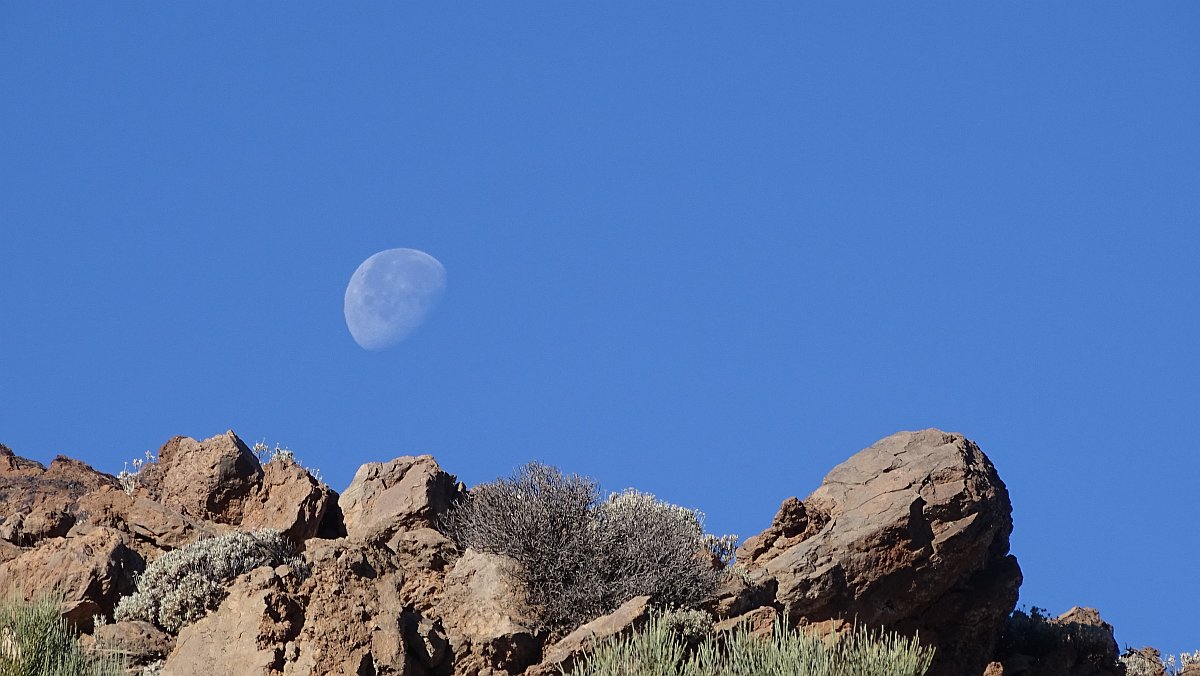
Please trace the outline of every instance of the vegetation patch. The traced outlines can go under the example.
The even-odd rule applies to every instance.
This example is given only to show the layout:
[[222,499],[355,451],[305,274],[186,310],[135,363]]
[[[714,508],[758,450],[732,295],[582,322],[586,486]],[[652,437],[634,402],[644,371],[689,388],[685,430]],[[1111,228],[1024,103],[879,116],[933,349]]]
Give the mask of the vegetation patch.
[[655,615],[641,631],[601,644],[594,652],[581,659],[570,673],[574,676],[863,676],[921,676],[927,672],[933,660],[933,649],[920,646],[916,638],[910,639],[897,635],[873,632],[860,628],[840,637],[814,635],[801,631],[791,631],[783,620],[777,621],[770,637],[755,636],[744,624],[728,632],[704,636],[695,644],[695,635],[680,628],[688,625],[671,619],[670,615]]
[[528,601],[541,611],[542,621],[551,629],[569,629],[611,611],[634,596],[649,595],[654,605],[690,608],[706,599],[724,574],[724,565],[732,555],[734,539],[705,536],[702,513],[658,500],[652,495],[629,490],[601,501],[598,483],[584,476],[565,475],[556,468],[535,462],[523,466],[516,475],[472,488],[467,498],[452,508],[443,520],[443,528],[461,547],[508,556],[522,564],[522,573]]
[[83,649],[76,634],[60,615],[61,599],[53,596],[44,596],[31,602],[15,596],[0,602],[0,676],[117,676],[126,674],[126,662],[120,654],[100,651],[90,652]]
[[173,634],[217,607],[226,595],[225,586],[236,577],[260,566],[277,566],[285,563],[303,565],[295,555],[293,546],[278,530],[264,529],[253,532],[238,531],[225,535],[201,540],[163,555],[151,562],[137,581],[138,591],[120,600],[115,612],[116,620],[144,620]]

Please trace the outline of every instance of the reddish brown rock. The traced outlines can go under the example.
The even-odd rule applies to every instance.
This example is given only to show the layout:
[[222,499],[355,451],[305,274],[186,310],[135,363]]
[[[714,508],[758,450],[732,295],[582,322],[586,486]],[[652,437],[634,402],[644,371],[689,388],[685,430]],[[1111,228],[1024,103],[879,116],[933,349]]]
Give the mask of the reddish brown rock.
[[16,558],[25,552],[26,550],[1,538],[0,539],[0,564]]
[[130,545],[145,557],[151,558],[162,552],[178,548],[202,538],[215,536],[227,531],[228,527],[189,517],[148,497],[145,491],[139,491],[131,495],[113,486],[104,486],[80,498],[78,503],[82,523],[109,528],[127,533],[132,541]]
[[760,534],[746,539],[738,549],[738,560],[752,561],[758,566],[762,566],[779,556],[793,546],[812,536],[829,522],[829,514],[820,511],[816,505],[809,505],[792,496],[783,502],[770,527]]
[[543,638],[537,630],[536,615],[526,602],[518,583],[520,564],[509,558],[468,549],[456,562],[447,575],[444,592],[437,606],[453,650],[455,674],[518,674],[539,660]]
[[102,650],[117,651],[126,656],[132,666],[144,666],[165,658],[170,653],[175,641],[173,637],[149,623],[141,621],[122,621],[96,627],[92,635],[83,637],[85,646]]
[[438,518],[456,498],[460,491],[454,476],[444,472],[431,455],[400,457],[386,463],[368,463],[361,466],[349,486],[338,500],[348,537],[386,541],[399,531],[417,528],[435,527]]
[[306,540],[315,536],[330,505],[336,500],[336,496],[328,487],[323,485],[298,463],[288,456],[278,455],[263,467],[262,482],[251,499],[245,502],[241,527],[244,531],[271,528],[281,531],[294,543],[301,545]]
[[841,618],[911,634],[918,631],[923,642],[938,647],[931,676],[982,673],[1008,614],[1015,605],[1021,577],[1015,560],[1008,552],[1012,521],[1008,492],[986,455],[961,435],[927,430],[894,434],[855,455],[831,471],[819,488],[802,503],[786,502],[771,528],[739,548],[738,563],[751,573],[776,581],[775,600],[793,624]]
[[433,612],[437,598],[441,597],[448,568],[458,558],[459,553],[453,542],[438,531],[428,528],[420,528],[397,533],[387,545],[395,554],[394,560],[404,575],[405,581],[399,600],[406,606],[423,613]]
[[756,636],[768,637],[772,635],[778,616],[776,609],[770,606],[764,606],[735,617],[728,618],[713,625],[713,632],[730,631],[742,626]]
[[166,506],[171,507],[192,518],[233,525],[241,524],[246,502],[256,494],[263,478],[263,471],[256,457],[237,435],[230,431],[202,441],[180,436],[171,439],[160,450],[157,462],[146,465],[139,474],[142,484],[148,488],[152,497]]
[[411,625],[399,601],[404,583],[403,573],[399,571],[392,552],[380,544],[343,541],[311,540],[304,556],[312,566],[313,574],[301,587],[304,603],[303,629],[296,638],[284,672],[288,674],[356,674],[361,673],[406,674],[413,664],[406,631]]
[[[217,610],[181,629],[174,647],[163,666],[163,673],[179,676],[213,676],[217,674],[244,676],[266,676],[279,673],[286,662],[288,641],[299,631],[304,611],[287,592],[285,582],[273,569],[262,567],[238,578]],[[335,673],[330,670],[310,673]]]
[[0,445],[0,538],[21,546],[30,546],[43,539],[65,536],[76,521],[77,500],[88,492],[102,486],[116,485],[115,477],[96,471],[84,463],[61,456],[56,457],[47,469],[37,462],[16,456],[7,446]]
[[0,565],[0,599],[18,591],[28,600],[45,594],[60,593],[64,599],[64,616],[82,631],[91,631],[93,615],[111,616],[119,596],[133,592],[133,576],[145,567],[142,558],[126,546],[122,534],[112,529],[96,528],[89,533],[67,538],[55,538],[43,541],[37,548],[26,551],[19,556]]
[[624,603],[613,612],[591,621],[577,628],[559,641],[545,649],[542,661],[525,672],[526,676],[556,676],[569,672],[579,658],[595,649],[602,642],[614,639],[638,630],[648,621],[650,612],[650,596],[638,596]]

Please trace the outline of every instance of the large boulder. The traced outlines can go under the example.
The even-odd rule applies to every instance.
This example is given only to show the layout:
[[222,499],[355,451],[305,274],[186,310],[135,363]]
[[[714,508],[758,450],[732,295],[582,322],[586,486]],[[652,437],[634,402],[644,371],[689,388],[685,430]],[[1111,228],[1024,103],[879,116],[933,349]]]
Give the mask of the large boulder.
[[803,501],[786,500],[770,529],[748,540],[738,549],[737,560],[762,587],[775,586],[775,603],[795,626],[839,618],[910,634],[919,632],[921,642],[938,647],[931,676],[982,673],[1009,613],[1015,605],[1022,574],[1008,550],[1012,525],[1009,495],[988,457],[961,435],[932,430],[902,432],[883,439],[833,469],[813,494]]
[[241,524],[246,503],[256,494],[263,480],[263,469],[253,452],[231,430],[202,441],[180,436],[172,438],[160,450],[157,463],[151,463],[142,468],[139,478],[156,500],[192,518],[232,525]]
[[241,528],[245,530],[271,528],[281,531],[293,542],[299,545],[316,535],[329,508],[337,499],[335,493],[316,479],[292,457],[280,454],[264,465],[261,484],[253,496],[245,502]]
[[454,654],[454,674],[518,674],[540,660],[543,634],[539,633],[535,612],[526,602],[520,583],[520,564],[511,558],[467,549],[446,575],[445,588],[438,606]]
[[401,457],[385,463],[366,463],[359,468],[351,483],[338,500],[347,534],[352,539],[386,541],[397,533],[408,529],[436,527],[438,517],[448,509],[461,491],[455,477],[443,471],[431,455]]
[[54,538],[43,541],[38,547],[0,565],[0,599],[19,592],[28,600],[47,594],[61,594],[64,602],[63,616],[82,631],[91,631],[93,615],[102,615],[110,617],[120,596],[133,592],[135,574],[144,569],[144,560],[125,544],[125,538],[120,532],[106,528],[93,528],[89,532],[66,538]]

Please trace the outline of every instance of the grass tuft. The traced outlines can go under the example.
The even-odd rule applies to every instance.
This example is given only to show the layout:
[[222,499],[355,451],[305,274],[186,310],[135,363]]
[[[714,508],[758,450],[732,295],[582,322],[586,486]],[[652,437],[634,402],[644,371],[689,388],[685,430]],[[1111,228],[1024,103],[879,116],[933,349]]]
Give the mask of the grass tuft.
[[100,651],[90,652],[83,649],[76,634],[60,615],[61,597],[43,596],[32,602],[19,597],[13,597],[0,602],[0,676],[114,676],[126,674],[126,661],[120,654]]
[[934,649],[921,647],[916,639],[859,628],[839,638],[817,636],[801,631],[790,631],[785,621],[777,621],[771,637],[754,636],[745,624],[725,633],[706,637],[693,649],[689,649],[687,640],[666,617],[656,614],[641,631],[601,644],[594,652],[580,660],[571,672],[572,676],[862,676],[923,676],[932,664]]

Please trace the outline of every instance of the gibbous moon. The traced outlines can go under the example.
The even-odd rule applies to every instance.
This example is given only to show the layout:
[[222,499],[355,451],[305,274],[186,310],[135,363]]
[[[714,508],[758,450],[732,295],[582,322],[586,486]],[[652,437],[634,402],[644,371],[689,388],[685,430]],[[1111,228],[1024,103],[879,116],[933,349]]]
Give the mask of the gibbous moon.
[[345,291],[344,310],[346,323],[353,338],[365,350],[379,350],[393,346],[402,340],[421,324],[429,312],[438,302],[445,288],[446,272],[438,260],[423,251],[406,248],[397,248],[378,252],[364,261],[353,274]]

